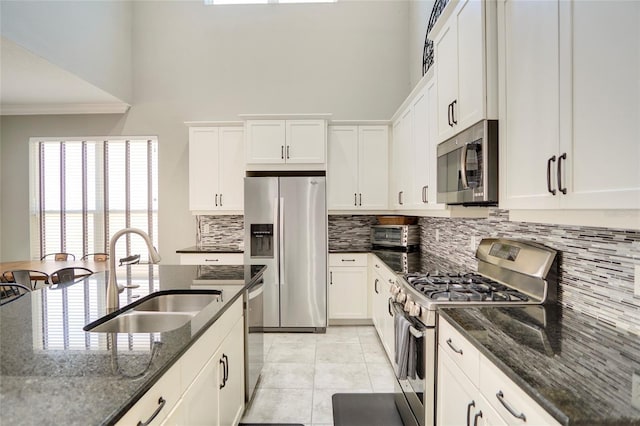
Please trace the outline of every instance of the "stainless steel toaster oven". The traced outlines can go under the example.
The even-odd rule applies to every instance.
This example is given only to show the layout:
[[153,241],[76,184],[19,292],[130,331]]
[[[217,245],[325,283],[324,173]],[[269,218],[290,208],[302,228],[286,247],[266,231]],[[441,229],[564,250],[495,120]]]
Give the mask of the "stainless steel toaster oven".
[[386,247],[407,247],[418,246],[420,242],[420,229],[419,225],[373,225],[371,229],[371,241],[373,246]]

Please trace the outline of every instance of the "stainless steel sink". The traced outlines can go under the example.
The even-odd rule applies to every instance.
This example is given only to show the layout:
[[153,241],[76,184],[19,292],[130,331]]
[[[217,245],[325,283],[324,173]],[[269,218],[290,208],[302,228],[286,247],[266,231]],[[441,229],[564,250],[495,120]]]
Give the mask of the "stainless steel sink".
[[195,314],[187,313],[169,313],[129,311],[127,311],[86,331],[112,333],[140,333],[163,332],[172,330],[182,326],[192,319]]
[[137,305],[132,309],[135,311],[170,312],[190,312],[197,313],[212,302],[220,299],[220,295],[216,294],[161,294],[155,297],[150,298]]
[[82,329],[92,332],[115,333],[142,333],[163,332],[173,330],[183,326],[204,309],[216,301],[221,301],[221,292],[216,290],[196,290],[192,291],[180,290],[164,291],[151,294],[136,302],[103,317],[87,325]]

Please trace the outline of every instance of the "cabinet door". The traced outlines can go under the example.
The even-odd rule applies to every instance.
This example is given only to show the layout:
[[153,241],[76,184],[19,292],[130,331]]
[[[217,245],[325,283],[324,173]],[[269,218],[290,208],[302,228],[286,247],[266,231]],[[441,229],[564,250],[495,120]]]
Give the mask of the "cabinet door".
[[429,137],[429,103],[426,86],[417,96],[412,103],[412,123],[413,127],[410,159],[412,178],[410,190],[412,192],[408,198],[408,207],[415,208],[420,208],[429,203],[428,195],[430,172],[433,156],[430,151],[431,147]]
[[485,67],[485,40],[483,2],[479,0],[465,0],[458,6],[456,15],[457,45],[457,92],[456,103],[454,107],[454,118],[457,123],[455,127],[457,132],[465,129],[481,120],[484,116],[485,94],[485,83],[486,78]]
[[219,208],[225,210],[242,210],[244,198],[243,194],[245,169],[244,162],[244,142],[243,138],[244,132],[241,127],[223,127],[219,129],[220,151],[219,171],[220,176],[219,195]]
[[342,210],[357,209],[358,181],[358,126],[329,126],[328,151],[327,193],[328,201],[328,209]]
[[434,41],[434,49],[437,83],[437,103],[438,141],[441,142],[454,135],[454,131],[451,110],[451,106],[457,97],[458,69],[458,52],[455,19],[450,18],[438,35]]
[[561,57],[567,61],[561,63],[561,81],[567,88],[567,97],[561,97],[561,123],[572,123],[562,134],[560,155],[566,153],[567,158],[562,165],[562,184],[567,187],[567,195],[561,197],[562,208],[576,209],[640,209],[640,1],[620,1],[598,2],[573,1],[560,3],[561,21]]
[[285,144],[286,133],[284,120],[246,120],[246,162],[252,164],[256,164],[285,163]]
[[[547,161],[555,156],[557,162],[559,139],[559,79],[558,2],[551,1],[537,2],[507,0],[499,4],[501,18],[499,27],[500,53],[501,92],[500,113],[501,181],[502,187],[500,204],[502,208],[540,209],[557,207],[559,199],[547,191]],[[555,189],[555,172],[557,163],[549,162],[550,182]]]
[[439,208],[446,209],[446,204],[437,204],[437,152],[438,138],[437,115],[437,81],[435,77],[427,84],[426,89],[427,94],[428,110],[427,115],[428,119],[428,123],[427,127],[429,144],[427,156],[427,160],[429,172],[428,181],[428,187],[425,191],[427,200],[429,205]]
[[358,207],[365,209],[387,209],[388,203],[388,126],[359,126],[358,133],[358,180],[359,184],[358,199]]
[[[237,425],[244,410],[244,386],[245,384],[244,373],[245,364],[244,359],[244,322],[242,317],[235,325],[223,342],[220,350],[221,356],[226,365],[227,372],[223,387],[219,389],[219,417],[218,422],[219,426]],[[218,368],[223,370],[217,377],[224,377],[224,365],[219,363]]]
[[364,319],[369,318],[368,309],[367,272],[366,268],[362,267],[335,267],[330,269],[329,296],[329,319]]
[[196,128],[194,127],[189,129],[189,204],[190,210],[214,210],[218,208],[217,203],[219,187],[219,172],[217,167],[219,156],[219,128]]
[[326,162],[326,124],[325,120],[288,120],[286,123],[286,142],[285,155],[287,163],[298,164],[321,164]]
[[477,389],[454,363],[449,358],[447,354],[439,350],[438,358],[437,381],[437,424],[445,426],[470,425],[473,424],[474,416],[477,410],[477,402],[479,394]]
[[392,155],[392,172],[394,184],[391,195],[391,204],[394,208],[399,209],[405,208],[410,206],[409,198],[411,194],[410,173],[411,156],[410,151],[412,132],[412,109],[408,107],[394,125],[394,129],[391,153]]
[[183,413],[182,413],[185,424],[192,425],[218,425],[218,402],[219,386],[223,378],[223,372],[220,366],[222,363],[221,352],[219,349],[209,360],[183,395],[182,399]]
[[390,290],[391,285],[388,280],[380,282],[380,290],[384,298],[383,306],[381,306],[383,314],[383,345],[387,353],[389,360],[393,362],[395,353],[395,344],[394,340],[395,336],[394,327],[394,319],[390,305],[390,300],[391,295]]

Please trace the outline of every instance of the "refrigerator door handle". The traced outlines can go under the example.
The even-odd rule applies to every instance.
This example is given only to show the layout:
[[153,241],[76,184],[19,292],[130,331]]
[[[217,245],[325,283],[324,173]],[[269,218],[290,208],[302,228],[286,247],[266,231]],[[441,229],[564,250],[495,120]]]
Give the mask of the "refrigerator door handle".
[[284,211],[284,198],[280,196],[279,201],[279,231],[279,243],[278,252],[279,260],[278,258],[280,273],[280,286],[286,285],[285,278],[285,270],[284,259],[285,255],[284,238],[285,218]]

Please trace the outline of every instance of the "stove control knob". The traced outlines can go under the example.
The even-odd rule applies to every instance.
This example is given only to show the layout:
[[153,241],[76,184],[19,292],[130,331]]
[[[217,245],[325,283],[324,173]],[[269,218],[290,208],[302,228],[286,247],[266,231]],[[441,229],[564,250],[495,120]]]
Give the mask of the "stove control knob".
[[394,284],[395,285],[392,285],[390,289],[390,293],[395,296],[396,295],[401,291],[400,287]]
[[412,316],[416,317],[421,315],[421,313],[422,309],[420,305],[416,303],[413,303],[409,311],[409,315]]
[[407,300],[407,294],[402,291],[400,291],[396,296],[396,301],[400,303],[406,302],[404,301]]

